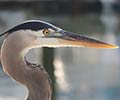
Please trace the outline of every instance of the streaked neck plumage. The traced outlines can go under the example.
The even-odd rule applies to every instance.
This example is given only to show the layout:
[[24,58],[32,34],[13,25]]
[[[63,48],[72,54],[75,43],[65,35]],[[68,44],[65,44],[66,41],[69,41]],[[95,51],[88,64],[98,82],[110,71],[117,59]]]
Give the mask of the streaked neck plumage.
[[[35,39],[36,37],[33,36],[31,39],[29,36],[29,39],[27,38],[28,36],[25,38],[22,37],[25,36],[24,31],[23,34],[22,34],[18,32],[17,34],[15,33],[11,34],[6,37],[8,39],[5,39],[1,49],[1,62],[3,66],[4,71],[14,79],[27,87],[29,92],[28,98],[25,100],[50,100],[51,94],[51,87],[49,82],[48,75],[44,69],[40,66],[33,64],[29,63],[28,65],[27,63],[24,59],[25,53],[26,55],[26,50],[31,49],[27,47],[32,47],[32,43]],[[15,43],[14,41],[15,39]]]

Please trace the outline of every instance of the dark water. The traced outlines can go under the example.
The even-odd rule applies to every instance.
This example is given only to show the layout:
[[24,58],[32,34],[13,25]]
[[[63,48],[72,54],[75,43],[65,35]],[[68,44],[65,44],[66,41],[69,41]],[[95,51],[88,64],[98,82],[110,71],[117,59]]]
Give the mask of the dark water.
[[[120,50],[118,49],[105,49],[83,48],[57,48],[56,50],[55,48],[54,63],[53,61],[55,69],[54,73],[56,78],[56,100],[120,100],[120,61],[119,63],[120,55]],[[100,14],[92,13],[88,13],[81,15],[73,15],[75,16],[67,15],[40,15],[42,14],[35,15],[32,11],[20,10],[1,10],[0,13],[0,32],[2,32],[7,29],[25,20],[31,19],[35,19],[47,21],[55,24],[60,27],[65,29],[71,31],[99,39],[107,42],[117,44],[115,45],[120,45],[120,38],[119,40],[120,34],[120,27],[119,29],[120,23],[120,15],[115,13],[114,11],[110,11],[113,13],[107,14],[104,11]],[[24,100],[22,99],[26,97],[27,91],[26,93],[26,88],[24,87],[12,80],[4,74],[2,70],[0,70],[0,100]],[[37,49],[29,52],[28,59],[34,62],[42,63],[42,55],[43,49]]]

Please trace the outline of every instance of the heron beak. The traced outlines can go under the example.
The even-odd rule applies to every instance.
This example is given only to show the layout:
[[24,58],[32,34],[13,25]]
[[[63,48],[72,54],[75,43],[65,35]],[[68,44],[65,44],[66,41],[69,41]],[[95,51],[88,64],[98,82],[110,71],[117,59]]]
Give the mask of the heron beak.
[[81,36],[78,34],[77,34],[70,32],[62,30],[58,32],[62,35],[60,36],[58,36],[59,40],[60,43],[65,45],[79,47],[81,46],[82,48],[82,46],[85,47],[101,48],[118,48],[118,46],[111,44],[106,43],[98,40],[86,37],[82,36]]

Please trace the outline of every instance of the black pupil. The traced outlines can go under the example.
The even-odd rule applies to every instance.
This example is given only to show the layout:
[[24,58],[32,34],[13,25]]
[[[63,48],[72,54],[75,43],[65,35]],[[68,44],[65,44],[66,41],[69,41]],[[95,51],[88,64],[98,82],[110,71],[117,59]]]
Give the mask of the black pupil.
[[47,33],[48,33],[47,29],[46,32]]
[[44,30],[44,33],[47,34],[50,32],[48,30]]

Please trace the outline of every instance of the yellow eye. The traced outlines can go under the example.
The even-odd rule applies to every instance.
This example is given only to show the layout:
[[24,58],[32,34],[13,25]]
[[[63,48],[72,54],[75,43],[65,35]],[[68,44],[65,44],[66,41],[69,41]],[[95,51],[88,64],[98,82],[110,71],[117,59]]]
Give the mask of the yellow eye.
[[46,29],[45,30],[44,28],[43,33],[45,36],[50,34],[50,30]]

